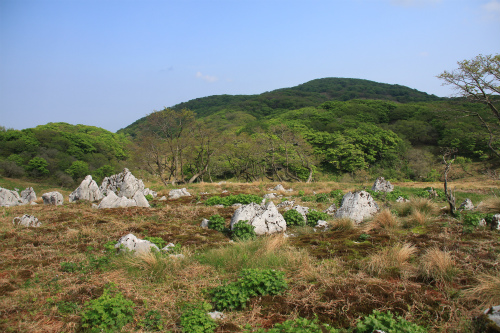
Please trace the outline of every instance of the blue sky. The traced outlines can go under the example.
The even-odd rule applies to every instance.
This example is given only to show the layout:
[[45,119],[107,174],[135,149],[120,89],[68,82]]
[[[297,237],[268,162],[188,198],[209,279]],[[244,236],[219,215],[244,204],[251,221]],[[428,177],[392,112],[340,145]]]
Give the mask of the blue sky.
[[0,0],[0,125],[9,128],[22,129],[52,122],[61,122],[99,126],[114,132],[153,111],[195,98],[219,94],[256,94],[275,89],[294,86],[317,78],[330,77],[358,78],[393,84],[399,84],[440,96],[451,96],[450,87],[443,87],[436,76],[445,70],[455,69],[457,61],[472,58],[479,54],[495,54],[500,52],[500,0],[252,0],[136,0],[34,0]]

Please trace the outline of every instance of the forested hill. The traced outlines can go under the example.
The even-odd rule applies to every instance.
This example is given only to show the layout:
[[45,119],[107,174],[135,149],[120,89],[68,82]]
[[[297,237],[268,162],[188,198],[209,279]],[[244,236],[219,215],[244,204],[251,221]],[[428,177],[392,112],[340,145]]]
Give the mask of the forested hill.
[[[295,87],[279,89],[257,95],[217,95],[194,99],[171,107],[175,110],[188,109],[194,111],[199,118],[209,116],[222,110],[231,111],[241,111],[258,118],[311,106],[318,106],[327,101],[345,101],[355,99],[368,99],[393,101],[402,103],[413,102],[429,102],[443,99],[442,98],[400,85],[393,85],[360,79],[340,78],[323,78],[310,81]],[[145,119],[144,117],[117,132],[134,136],[138,127]]]

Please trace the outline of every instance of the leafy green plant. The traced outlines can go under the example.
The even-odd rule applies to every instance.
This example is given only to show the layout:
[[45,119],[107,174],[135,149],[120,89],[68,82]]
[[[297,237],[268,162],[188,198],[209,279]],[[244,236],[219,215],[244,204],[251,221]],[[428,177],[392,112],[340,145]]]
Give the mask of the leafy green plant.
[[299,190],[298,192],[298,196],[301,197],[305,196],[305,194],[304,190]]
[[310,209],[308,213],[306,214],[307,220],[307,225],[314,227],[317,224],[318,220],[327,220],[329,217],[329,215],[327,214],[316,210]]
[[214,196],[209,198],[205,201],[205,205],[209,206],[220,205],[224,205],[225,207],[230,206],[236,203],[246,204],[255,203],[261,204],[262,198],[256,195],[248,194],[239,194],[237,195],[231,195],[224,197]]
[[249,224],[247,220],[241,220],[234,224],[232,228],[232,237],[233,239],[242,241],[256,238],[255,227],[250,224]]
[[336,333],[340,331],[326,324],[319,324],[317,318],[311,320],[304,318],[299,317],[293,320],[288,320],[282,323],[276,324],[273,328],[266,330],[262,328],[259,328],[255,330],[250,329],[243,332],[248,333],[252,332],[259,333],[265,333],[263,332],[272,333]]
[[213,307],[209,304],[205,302],[204,303],[195,305],[188,305],[183,309],[183,313],[180,318],[180,325],[182,326],[183,332],[194,333],[209,333],[214,332],[218,325],[208,314],[208,313]]
[[211,293],[213,302],[217,310],[222,310],[227,309],[234,310],[244,308],[251,297],[270,295],[276,295],[288,288],[283,272],[269,269],[264,270],[256,269],[246,269],[242,271],[238,280],[232,283],[214,288]]
[[343,190],[336,189],[338,190],[332,190],[329,194],[330,197],[333,198],[334,202],[337,206],[340,206],[342,200],[344,195],[342,191]]
[[153,200],[154,199],[152,194],[148,194],[146,195],[145,196],[146,200],[149,202]]
[[153,243],[160,249],[161,249],[165,246],[167,242],[161,238],[159,237],[155,237],[147,236],[143,238]]
[[118,250],[115,247],[115,246],[117,243],[117,241],[116,241],[110,240],[112,241],[109,241],[104,244],[104,248],[106,253],[114,253]]
[[294,209],[290,209],[283,214],[283,218],[285,219],[287,226],[303,226],[306,224],[304,218],[299,212]]
[[209,219],[208,226],[209,229],[211,229],[222,232],[225,228],[225,221],[223,217],[218,214],[214,214],[216,215],[212,215]]
[[163,328],[163,320],[160,311],[156,310],[151,310],[146,313],[144,318],[138,322],[137,326],[146,330],[153,331],[161,331]]
[[360,235],[359,235],[358,239],[361,241],[365,241],[369,239],[370,238],[372,237],[368,234],[364,233]]
[[103,295],[98,298],[85,303],[85,309],[82,314],[82,328],[86,329],[91,332],[115,332],[120,330],[125,325],[133,320],[135,304],[131,301],[124,298],[122,294],[118,291],[114,285],[110,285],[109,287],[104,289]]
[[62,262],[61,261],[60,266],[61,271],[66,272],[73,272],[82,270],[83,266],[83,264],[79,262],[80,263],[72,262]]
[[315,195],[315,201],[319,203],[329,202],[329,195],[325,193],[319,193]]
[[79,308],[78,304],[73,302],[67,301],[58,301],[60,302],[56,302],[56,305],[59,313],[64,314],[72,314],[76,313]]
[[403,318],[398,315],[395,319],[393,314],[389,311],[385,313],[374,310],[372,314],[366,317],[359,321],[356,327],[356,333],[370,333],[376,330],[380,330],[384,331],[388,333],[425,333],[428,331],[426,329],[416,324],[407,321]]
[[301,199],[304,202],[311,202],[315,200],[315,196],[302,196]]

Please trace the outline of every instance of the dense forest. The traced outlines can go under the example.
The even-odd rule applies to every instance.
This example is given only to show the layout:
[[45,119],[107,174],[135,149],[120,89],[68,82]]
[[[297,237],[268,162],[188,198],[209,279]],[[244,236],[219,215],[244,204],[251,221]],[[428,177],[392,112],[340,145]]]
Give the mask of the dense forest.
[[311,81],[295,87],[275,90],[258,95],[223,95],[200,98],[153,112],[114,134],[99,128],[80,125],[74,126],[62,123],[50,124],[20,131],[12,130],[0,130],[0,170],[4,176],[17,177],[48,178],[63,185],[68,185],[89,173],[99,180],[125,165],[132,169],[143,169],[159,177],[165,184],[226,179],[290,181],[337,180],[358,175],[365,177],[384,176],[388,179],[430,181],[438,180],[440,176],[438,169],[443,148],[454,149],[461,164],[476,161],[498,164],[488,147],[488,136],[481,123],[469,115],[472,111],[478,114],[496,131],[493,118],[485,105],[456,98],[441,98],[406,87],[356,79],[325,78]]

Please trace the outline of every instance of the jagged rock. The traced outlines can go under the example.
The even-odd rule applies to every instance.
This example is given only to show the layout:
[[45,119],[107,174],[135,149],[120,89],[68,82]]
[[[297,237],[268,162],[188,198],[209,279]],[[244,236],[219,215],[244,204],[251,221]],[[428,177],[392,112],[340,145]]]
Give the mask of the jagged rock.
[[115,244],[115,248],[121,251],[133,251],[135,255],[143,253],[148,253],[153,249],[159,251],[159,248],[153,243],[149,241],[145,240],[138,239],[135,235],[131,234],[127,234],[119,239],[118,243]]
[[383,178],[385,177],[378,177],[374,183],[372,187],[372,191],[377,192],[391,192],[394,190],[394,186],[387,180],[387,181]]
[[72,202],[80,200],[87,200],[91,202],[101,200],[103,196],[96,182],[93,180],[91,175],[87,175],[78,188],[69,195],[69,202]]
[[42,195],[42,199],[43,199],[45,205],[62,205],[64,200],[62,194],[56,191],[52,191],[54,192],[49,192]]
[[207,219],[203,219],[200,226],[202,228],[208,228],[208,226],[209,220]]
[[459,206],[459,210],[461,211],[466,210],[473,210],[475,208],[472,202],[469,198],[466,198],[464,202]]
[[354,192],[355,193],[349,192],[344,195],[340,208],[336,211],[335,216],[337,218],[349,218],[358,223],[369,217],[373,215],[379,211],[379,207],[368,192],[364,191]]
[[150,207],[148,202],[145,198],[142,192],[137,192],[131,200],[123,196],[119,197],[113,192],[109,192],[107,196],[103,199],[99,205],[99,208],[115,208],[138,207]]
[[143,195],[151,194],[156,198],[156,192],[146,189],[142,180],[138,179],[125,167],[122,172],[105,178],[99,188],[103,196],[108,195],[111,191],[120,197],[133,198],[136,193],[139,192]]
[[33,188],[31,187],[29,187],[27,188],[21,192],[21,200],[25,203],[27,204],[32,203],[32,202],[37,200],[36,194]]
[[318,220],[316,225],[315,228],[328,228],[328,222],[323,220]]
[[154,198],[158,197],[157,196],[157,192],[154,191],[148,188],[145,188],[143,192],[144,197],[145,196],[150,195]]
[[41,222],[39,222],[38,218],[35,217],[31,215],[26,214],[21,217],[15,217],[13,220],[13,224],[27,227],[39,227],[41,226]]
[[290,207],[294,205],[295,201],[291,200],[286,200],[288,201],[284,201],[276,205],[277,208]]
[[255,232],[257,235],[270,234],[281,232],[286,230],[286,222],[283,217],[278,211],[274,203],[270,202],[263,206],[253,203],[242,206],[236,210],[231,220],[231,229],[233,229],[234,224],[242,220],[247,220],[249,224],[253,225],[255,228]]
[[159,199],[157,200],[161,201],[166,201],[167,200],[166,196],[163,196]]
[[277,197],[275,193],[268,193],[270,194],[266,194],[262,197],[265,199],[276,199]]
[[484,313],[488,318],[490,320],[495,323],[497,327],[495,328],[498,330],[500,330],[500,305],[498,306],[494,306],[484,311]]
[[304,219],[307,225],[307,215],[309,211],[309,207],[299,206],[301,205],[297,205],[292,208],[293,209],[300,213]]
[[335,204],[333,202],[333,204],[328,207],[328,208],[324,210],[324,214],[325,213],[329,215],[334,215],[337,210],[337,208]]
[[169,194],[169,199],[177,199],[181,197],[187,196],[191,196],[191,194],[185,189],[187,188],[184,188],[180,189],[175,189],[170,191]]
[[19,195],[17,191],[14,191],[3,188],[0,188],[0,206],[3,207],[10,207],[20,205],[24,204],[22,199]]

